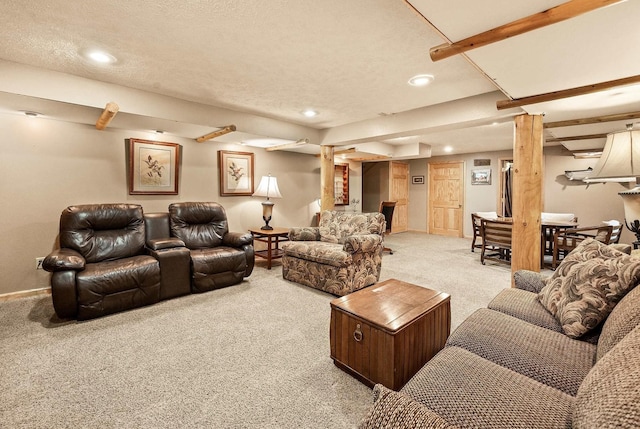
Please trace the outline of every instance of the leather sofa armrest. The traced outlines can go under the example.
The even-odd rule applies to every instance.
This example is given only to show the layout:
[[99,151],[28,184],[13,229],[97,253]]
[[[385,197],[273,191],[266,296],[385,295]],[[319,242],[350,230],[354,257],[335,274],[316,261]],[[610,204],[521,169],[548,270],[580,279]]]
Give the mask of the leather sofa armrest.
[[362,252],[364,253],[373,251],[377,248],[382,247],[383,241],[383,236],[378,234],[365,234],[361,235],[355,235],[346,237],[343,249],[347,252],[351,253]]
[[289,232],[288,237],[290,241],[320,241],[320,233],[318,227],[292,227]]
[[66,248],[62,248],[54,251],[45,258],[42,265],[45,270],[51,272],[67,271],[68,270],[81,271],[85,269],[86,260],[81,254],[74,250]]
[[149,249],[154,251],[173,248],[180,247],[185,247],[184,241],[174,237],[170,237],[172,238],[167,238],[148,240],[146,244]]
[[518,270],[514,275],[514,283],[516,288],[519,289],[524,290],[535,293],[539,293],[542,288],[546,285],[545,278],[540,273],[532,271],[526,270]]
[[251,233],[229,232],[223,236],[223,245],[224,245],[236,248],[243,248],[243,246],[248,245],[253,243],[253,237]]

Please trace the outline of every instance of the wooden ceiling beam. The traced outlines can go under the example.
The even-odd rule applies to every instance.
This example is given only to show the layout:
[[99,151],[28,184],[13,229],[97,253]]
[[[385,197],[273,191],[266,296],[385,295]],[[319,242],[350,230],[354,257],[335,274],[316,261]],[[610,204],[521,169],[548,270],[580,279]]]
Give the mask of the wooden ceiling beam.
[[500,100],[496,102],[497,109],[502,110],[550,101],[593,93],[602,91],[621,86],[630,85],[640,83],[640,75],[636,75],[628,77],[579,87],[526,97],[510,100]]
[[[334,149],[334,156],[348,154],[356,152],[356,149],[354,148],[349,148],[347,149],[335,151]],[[321,156],[321,154],[317,154],[314,156],[319,157]]]
[[539,13],[531,15],[453,43],[447,43],[434,47],[430,49],[430,56],[433,61],[438,61],[473,49],[504,40],[508,38],[569,19],[594,10],[617,3],[621,2],[626,0],[572,0]]
[[575,141],[593,139],[606,138],[608,134],[604,133],[606,134],[596,134],[577,136],[561,137],[547,138],[546,137],[545,142],[549,143],[552,142]]
[[544,124],[544,128],[551,128],[566,127],[571,126],[592,124],[627,120],[631,120],[640,118],[640,111],[634,112],[608,115],[586,118],[570,120],[560,121],[551,122]]
[[384,155],[371,155],[369,156],[363,156],[344,159],[347,161],[359,162],[370,161],[388,159],[392,158],[390,157],[392,156]]
[[201,143],[208,140],[236,131],[236,126],[234,125],[230,125],[222,128],[216,131],[207,134],[202,136],[195,139],[197,142]]
[[309,143],[309,139],[304,138],[292,143],[288,143],[275,146],[272,146],[265,149],[267,151],[275,151],[305,145]]
[[100,130],[104,130],[115,116],[119,110],[119,106],[114,102],[110,102],[106,104],[105,108],[98,119],[95,125],[96,129]]

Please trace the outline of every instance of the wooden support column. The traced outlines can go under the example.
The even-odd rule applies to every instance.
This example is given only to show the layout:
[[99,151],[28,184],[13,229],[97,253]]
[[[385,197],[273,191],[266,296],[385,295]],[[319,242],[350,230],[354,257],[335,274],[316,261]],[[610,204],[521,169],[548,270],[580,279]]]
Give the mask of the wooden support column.
[[335,206],[335,195],[334,182],[335,178],[334,159],[334,146],[321,146],[321,211],[328,210],[333,210]]
[[519,270],[524,269],[539,272],[541,259],[541,221],[543,178],[543,115],[524,115],[515,116],[514,164],[513,169],[513,200],[512,211],[513,215],[512,248],[511,262],[512,274]]

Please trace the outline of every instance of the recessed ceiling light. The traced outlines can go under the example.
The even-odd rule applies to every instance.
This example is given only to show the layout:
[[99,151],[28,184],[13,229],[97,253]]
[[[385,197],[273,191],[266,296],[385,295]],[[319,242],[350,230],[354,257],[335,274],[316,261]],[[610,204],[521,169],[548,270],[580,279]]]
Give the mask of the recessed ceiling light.
[[312,109],[307,109],[302,112],[302,114],[306,117],[311,118],[317,116],[318,114],[318,112]]
[[86,56],[93,61],[97,63],[104,64],[109,64],[114,63],[118,60],[115,57],[103,51],[94,50],[86,52]]
[[446,146],[443,148],[444,152],[449,153],[453,151],[453,147],[449,146]]
[[425,74],[422,74],[414,76],[413,77],[409,79],[408,83],[413,86],[425,86],[432,82],[434,80],[434,76],[433,75]]

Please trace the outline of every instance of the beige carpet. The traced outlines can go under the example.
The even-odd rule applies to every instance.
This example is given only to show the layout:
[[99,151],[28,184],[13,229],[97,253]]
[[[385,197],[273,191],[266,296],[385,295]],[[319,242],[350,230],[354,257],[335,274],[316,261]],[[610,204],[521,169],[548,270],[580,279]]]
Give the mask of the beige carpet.
[[[44,296],[0,303],[0,426],[11,428],[354,428],[371,404],[371,390],[335,367],[329,356],[329,304],[333,296],[282,280],[279,262],[268,272],[263,261],[258,260],[254,273],[242,284],[216,291],[174,299],[148,307],[85,322],[61,321],[55,317],[49,297]],[[501,289],[510,286],[510,268],[502,265],[480,265],[478,254],[469,252],[469,241],[414,233],[389,235],[385,242],[394,249],[394,255],[384,254],[382,279],[397,278],[452,294],[452,318],[454,327],[477,308],[485,306]]]

